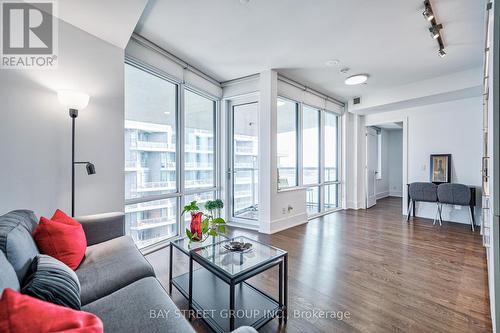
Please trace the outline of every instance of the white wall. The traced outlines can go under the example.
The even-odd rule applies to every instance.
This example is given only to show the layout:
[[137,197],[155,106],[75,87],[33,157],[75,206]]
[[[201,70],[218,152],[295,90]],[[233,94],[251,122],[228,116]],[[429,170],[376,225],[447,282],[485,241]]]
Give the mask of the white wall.
[[403,130],[392,130],[388,132],[388,147],[389,187],[389,195],[392,196],[401,197],[403,192],[403,148]]
[[[408,124],[408,143],[407,147],[408,165],[408,182],[423,181],[429,181],[429,154],[444,153],[452,154],[452,181],[458,183],[477,186],[477,198],[476,217],[478,222],[481,212],[480,201],[482,142],[482,97],[475,97],[466,99],[389,112],[378,113],[364,116],[366,125],[396,121],[403,121],[406,117]],[[468,223],[466,206],[458,210],[445,206],[443,214],[443,220],[464,223]],[[429,218],[435,218],[435,205],[419,203],[417,209],[417,216]]]
[[84,214],[123,210],[124,190],[123,160],[124,152],[123,144],[124,108],[123,101],[124,79],[123,50],[59,20],[59,67],[54,70],[12,70],[0,69],[0,99],[2,103],[0,126],[0,155],[2,159],[0,166],[0,214],[16,209],[24,208],[34,210],[37,215],[50,216],[57,207],[70,212],[71,142],[71,124],[68,112],[59,104],[55,91],[59,89],[74,89],[88,92],[91,97],[89,106],[81,112],[77,119],[76,144],[76,160],[93,161],[96,167],[97,175],[87,176],[84,167],[78,167],[76,174],[76,214]]

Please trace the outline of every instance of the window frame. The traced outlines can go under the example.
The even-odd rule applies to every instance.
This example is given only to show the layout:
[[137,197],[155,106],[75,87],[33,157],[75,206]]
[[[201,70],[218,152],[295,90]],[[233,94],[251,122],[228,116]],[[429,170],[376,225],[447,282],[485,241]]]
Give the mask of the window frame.
[[[208,192],[214,192],[215,197],[219,197],[221,193],[221,188],[220,169],[221,165],[220,132],[220,123],[221,117],[220,113],[221,99],[218,97],[196,88],[152,66],[148,65],[129,56],[125,56],[124,65],[129,65],[173,84],[176,85],[176,182],[176,191],[159,195],[153,195],[145,197],[129,199],[124,199],[124,208],[128,205],[175,198],[176,200],[176,218],[177,234],[169,238],[161,240],[153,244],[140,248],[144,253],[148,253],[168,245],[171,240],[181,238],[186,225],[181,215],[185,202],[185,196],[200,194]],[[185,136],[186,132],[185,127],[185,92],[186,90],[199,95],[214,102],[214,186],[205,188],[195,188],[186,190],[184,182],[185,170]],[[125,168],[125,160],[123,164]]]

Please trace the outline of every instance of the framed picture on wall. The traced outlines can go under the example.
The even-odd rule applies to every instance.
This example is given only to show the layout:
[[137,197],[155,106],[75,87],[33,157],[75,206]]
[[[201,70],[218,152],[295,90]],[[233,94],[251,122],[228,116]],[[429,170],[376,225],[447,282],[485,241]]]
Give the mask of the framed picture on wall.
[[451,154],[431,154],[430,157],[430,181],[435,184],[446,183],[451,183]]

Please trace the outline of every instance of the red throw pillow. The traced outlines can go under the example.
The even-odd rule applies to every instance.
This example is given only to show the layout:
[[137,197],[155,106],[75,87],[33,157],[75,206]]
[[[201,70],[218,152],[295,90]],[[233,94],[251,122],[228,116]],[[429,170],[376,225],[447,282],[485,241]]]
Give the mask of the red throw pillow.
[[49,255],[61,261],[74,270],[79,266],[84,257],[87,245],[85,234],[82,225],[78,222],[65,214],[61,210],[57,210],[51,220],[41,216],[40,222],[33,232],[33,237],[41,253]]
[[79,333],[103,333],[103,325],[100,319],[93,314],[64,307],[40,300],[17,292],[11,289],[5,289],[0,300],[0,332],[9,333],[46,333],[50,332]]

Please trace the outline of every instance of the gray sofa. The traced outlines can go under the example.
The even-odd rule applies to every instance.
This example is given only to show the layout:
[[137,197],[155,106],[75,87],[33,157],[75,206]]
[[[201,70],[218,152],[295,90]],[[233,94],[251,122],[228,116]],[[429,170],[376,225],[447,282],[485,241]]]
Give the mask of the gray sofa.
[[[157,279],[153,268],[137,248],[131,238],[125,235],[123,213],[109,213],[75,218],[83,225],[88,245],[84,260],[76,270],[81,286],[81,294],[82,310],[96,314],[103,321],[105,332],[194,332],[188,321],[184,318]],[[31,234],[38,220],[33,212],[26,210],[16,210],[0,217],[0,248],[7,260],[0,259],[0,272],[15,271],[15,275],[0,274],[0,295],[6,287],[18,290],[32,259],[39,253]],[[160,310],[168,314],[165,318],[151,317],[149,312]],[[242,328],[237,332],[256,332],[249,328]]]

